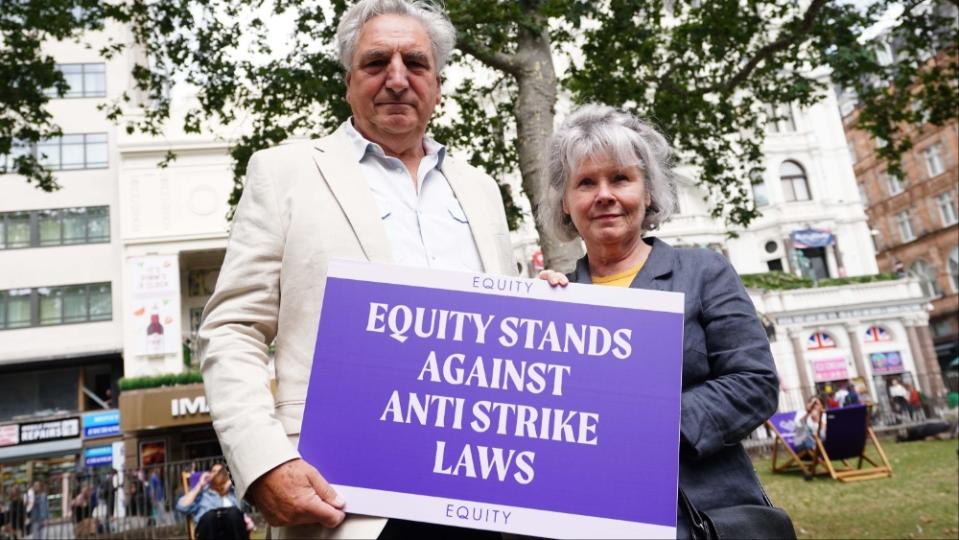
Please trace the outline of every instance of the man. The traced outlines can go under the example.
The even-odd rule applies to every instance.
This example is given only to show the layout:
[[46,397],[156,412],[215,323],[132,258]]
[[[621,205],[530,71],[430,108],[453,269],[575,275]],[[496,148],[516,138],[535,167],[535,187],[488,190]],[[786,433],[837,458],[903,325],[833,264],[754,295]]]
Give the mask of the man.
[[[440,73],[455,42],[455,31],[446,16],[431,4],[416,0],[363,0],[345,12],[336,36],[341,62],[346,70],[346,98],[354,115],[331,136],[307,143],[288,144],[256,153],[250,160],[244,193],[239,204],[225,260],[200,333],[204,379],[213,421],[234,477],[238,495],[252,500],[272,525],[287,527],[276,532],[276,536],[378,537],[386,524],[386,519],[352,516],[343,524],[345,503],[314,467],[301,459],[295,447],[301,424],[328,264],[333,257],[425,267],[516,274],[503,207],[495,182],[425,135],[434,107],[440,102]],[[275,340],[276,397],[271,396],[268,347]],[[333,445],[338,434],[329,433]]]
[[899,404],[904,408],[908,408],[909,394],[908,390],[900,383],[899,379],[892,379],[892,380],[888,389],[888,393],[894,404]]
[[842,385],[839,390],[837,390],[833,398],[838,402],[838,406],[842,407],[846,406],[846,400],[849,394],[848,387],[849,383],[845,381]]
[[27,495],[26,515],[29,518],[31,539],[46,539],[46,527],[49,516],[49,503],[45,485],[39,481],[34,481]]

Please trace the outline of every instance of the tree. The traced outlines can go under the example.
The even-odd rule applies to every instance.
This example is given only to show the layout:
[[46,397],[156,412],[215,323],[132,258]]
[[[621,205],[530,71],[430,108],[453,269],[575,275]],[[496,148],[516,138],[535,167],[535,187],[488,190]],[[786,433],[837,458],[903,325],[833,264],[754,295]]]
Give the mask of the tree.
[[[889,35],[901,42],[898,56],[886,65],[878,61],[875,42],[862,41],[862,33],[899,2],[878,0],[866,9],[824,0],[605,0],[449,0],[446,5],[460,35],[451,64],[487,74],[463,78],[455,88],[445,88],[446,100],[433,127],[435,138],[470,154],[470,161],[498,178],[517,169],[534,210],[545,183],[544,150],[553,129],[558,98],[564,91],[574,103],[596,101],[626,108],[656,122],[679,150],[679,159],[696,167],[700,184],[709,194],[713,213],[733,228],[747,226],[758,214],[749,196],[749,172],[760,165],[765,123],[775,119],[778,104],[807,106],[822,98],[829,79],[855,90],[863,104],[859,126],[891,142],[884,156],[894,165],[908,141],[896,139],[899,123],[920,121],[917,111],[929,111],[922,119],[941,125],[956,116],[957,40],[953,16],[939,14],[957,2],[907,2]],[[347,3],[341,0],[320,3],[289,0],[136,0],[110,5],[93,0],[55,0],[43,2],[0,0],[0,104],[0,154],[17,154],[11,166],[43,189],[55,189],[55,180],[31,155],[16,151],[58,132],[46,110],[51,86],[62,95],[66,84],[40,46],[45,39],[82,39],[83,32],[113,21],[128,25],[144,60],[131,71],[138,91],[150,97],[146,116],[133,122],[123,115],[130,95],[106,106],[106,113],[129,129],[158,134],[169,117],[170,103],[164,90],[176,79],[197,87],[198,105],[185,116],[186,131],[199,132],[212,122],[229,123],[242,111],[252,117],[252,129],[232,144],[236,186],[229,202],[238,202],[247,160],[254,151],[296,135],[317,136],[328,132],[348,116],[341,74],[331,47],[336,24]],[[548,266],[568,269],[579,252],[578,244],[559,242],[540,234]],[[273,19],[277,15],[292,17],[294,29],[287,54],[257,61],[272,54]],[[523,217],[506,185],[501,188],[512,227]],[[558,58],[571,66],[562,77],[555,69]],[[118,54],[123,44],[111,44],[102,54]],[[940,61],[929,68],[928,58],[938,52]],[[904,91],[918,79],[921,91]]]

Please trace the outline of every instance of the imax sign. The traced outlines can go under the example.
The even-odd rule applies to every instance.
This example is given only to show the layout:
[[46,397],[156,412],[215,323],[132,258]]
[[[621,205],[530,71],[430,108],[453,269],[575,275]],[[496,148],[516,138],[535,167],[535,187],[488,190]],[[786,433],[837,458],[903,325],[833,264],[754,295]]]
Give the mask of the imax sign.
[[194,416],[200,414],[209,414],[209,408],[206,402],[205,396],[201,395],[194,398],[175,398],[171,400],[171,415],[175,418],[183,416]]

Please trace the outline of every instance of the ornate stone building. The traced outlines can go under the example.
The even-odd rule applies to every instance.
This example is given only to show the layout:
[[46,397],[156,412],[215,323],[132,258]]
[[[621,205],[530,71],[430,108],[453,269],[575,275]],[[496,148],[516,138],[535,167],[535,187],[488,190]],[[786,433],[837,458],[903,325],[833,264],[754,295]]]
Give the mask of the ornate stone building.
[[[727,237],[728,228],[710,216],[702,191],[691,182],[680,186],[679,213],[656,234],[674,245],[703,246],[722,251],[741,275],[781,271],[770,279],[746,277],[749,293],[766,327],[781,380],[780,410],[798,410],[808,395],[833,392],[850,382],[878,405],[879,420],[896,423],[887,386],[894,378],[917,387],[928,396],[938,398],[944,390],[928,329],[930,300],[922,289],[922,281],[911,277],[879,276],[869,225],[860,199],[835,96],[830,95],[823,101],[807,109],[791,107],[783,111],[785,120],[769,127],[764,149],[765,167],[752,178],[754,202],[763,215],[734,238]],[[783,287],[783,281],[799,280],[799,275],[807,279]]]

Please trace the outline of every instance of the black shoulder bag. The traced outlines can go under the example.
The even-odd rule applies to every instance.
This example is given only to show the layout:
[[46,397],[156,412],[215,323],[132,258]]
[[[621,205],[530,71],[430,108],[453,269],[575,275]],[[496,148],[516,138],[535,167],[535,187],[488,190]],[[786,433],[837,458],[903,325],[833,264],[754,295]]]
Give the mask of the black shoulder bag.
[[796,540],[796,535],[791,519],[783,509],[774,507],[763,490],[764,505],[742,505],[698,511],[680,487],[679,492],[680,502],[689,517],[691,535],[694,540],[743,539],[763,539],[768,538]]

